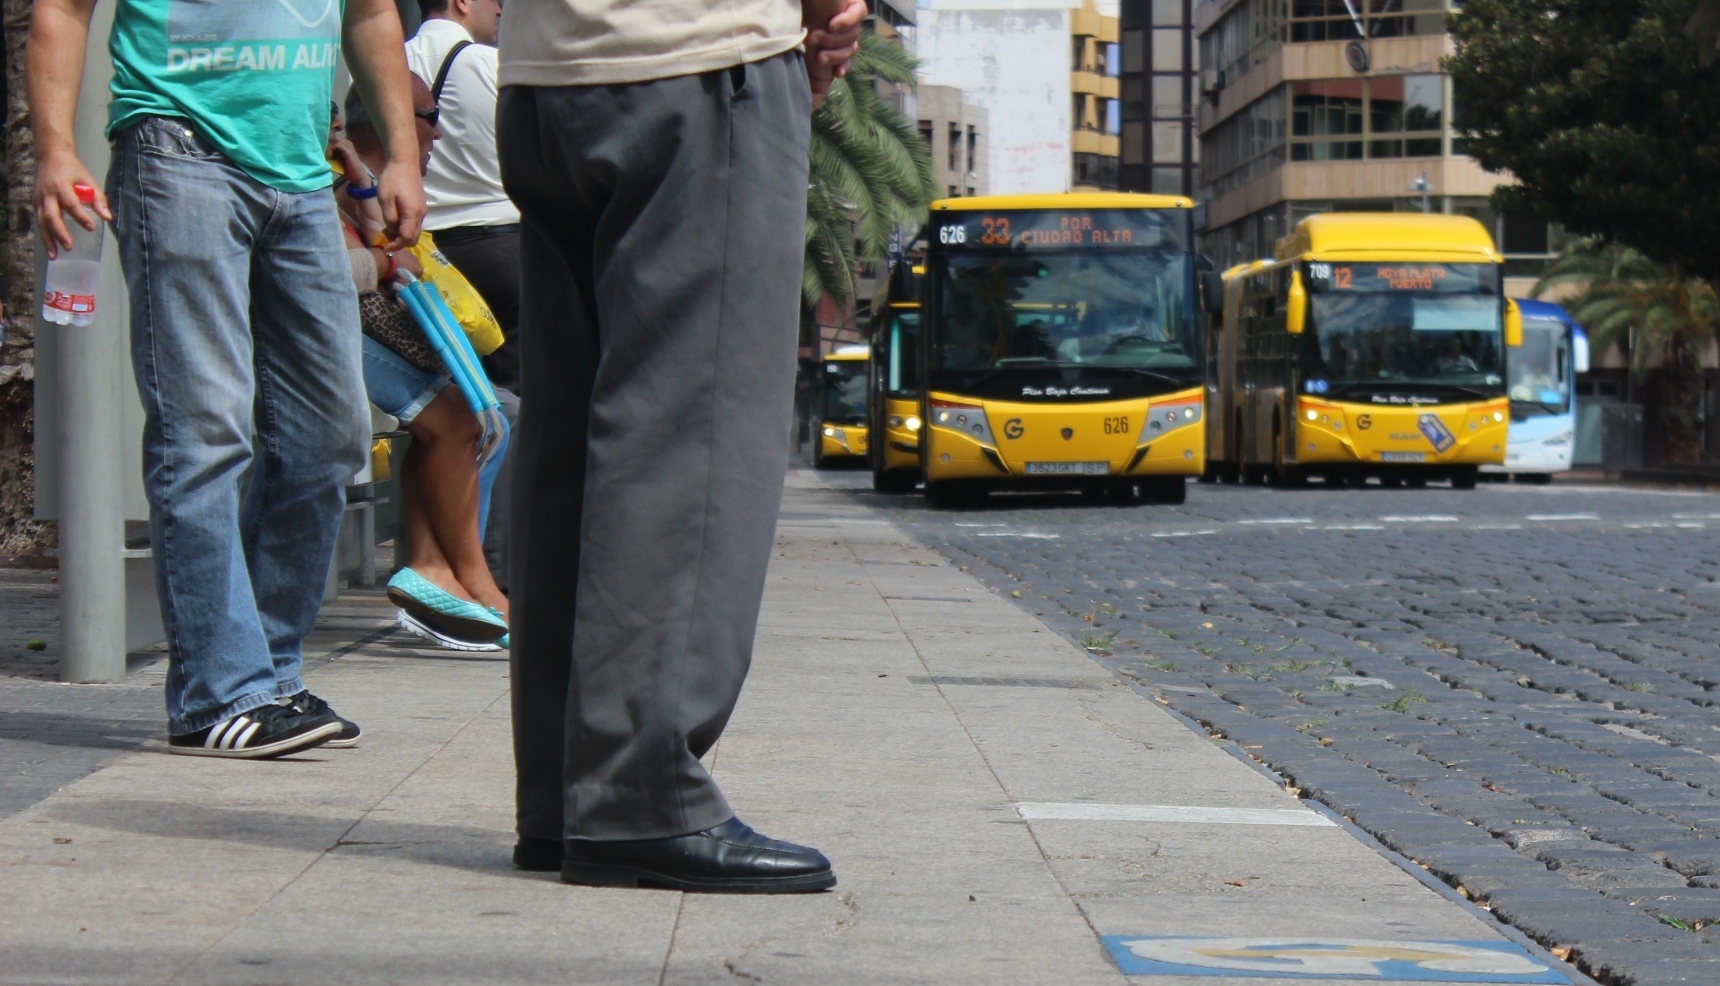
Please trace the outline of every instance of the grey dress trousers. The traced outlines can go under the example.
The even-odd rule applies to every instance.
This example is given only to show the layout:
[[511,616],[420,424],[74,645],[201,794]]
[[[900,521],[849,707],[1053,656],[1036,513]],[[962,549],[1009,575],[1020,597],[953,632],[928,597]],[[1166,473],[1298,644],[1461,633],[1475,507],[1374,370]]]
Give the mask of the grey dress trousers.
[[497,112],[504,186],[521,210],[521,327],[523,386],[511,535],[512,699],[520,836],[612,840],[674,837],[718,825],[734,815],[699,759],[715,744],[734,708],[748,668],[787,461],[804,238],[811,99],[802,57],[794,52],[727,70],[625,85],[503,88]]

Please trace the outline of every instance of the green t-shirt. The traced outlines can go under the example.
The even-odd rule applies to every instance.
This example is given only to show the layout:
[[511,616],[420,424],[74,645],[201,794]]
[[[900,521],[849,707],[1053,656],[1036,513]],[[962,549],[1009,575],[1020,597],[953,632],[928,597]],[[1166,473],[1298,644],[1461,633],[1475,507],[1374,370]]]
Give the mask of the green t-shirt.
[[335,66],[340,54],[341,26],[345,0],[118,0],[109,44],[113,67],[108,135],[147,115],[185,118],[228,159],[258,181],[283,191],[306,192],[330,186],[331,172],[325,156]]

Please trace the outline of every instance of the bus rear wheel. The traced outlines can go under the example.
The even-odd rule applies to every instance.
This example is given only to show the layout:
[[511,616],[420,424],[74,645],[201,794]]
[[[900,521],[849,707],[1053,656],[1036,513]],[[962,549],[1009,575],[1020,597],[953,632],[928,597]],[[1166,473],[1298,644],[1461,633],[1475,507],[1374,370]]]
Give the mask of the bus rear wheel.
[[873,469],[873,485],[876,492],[895,494],[912,493],[918,479],[914,470],[897,469]]
[[989,492],[986,486],[969,481],[946,480],[938,482],[926,482],[925,489],[926,497],[935,508],[952,510],[971,509],[983,506]]
[[1450,479],[1452,488],[1459,490],[1474,490],[1477,484],[1479,471],[1477,467],[1470,466],[1466,467],[1459,467],[1452,472]]
[[1186,484],[1183,476],[1162,476],[1144,479],[1139,483],[1143,498],[1149,502],[1168,505],[1180,505],[1186,501]]

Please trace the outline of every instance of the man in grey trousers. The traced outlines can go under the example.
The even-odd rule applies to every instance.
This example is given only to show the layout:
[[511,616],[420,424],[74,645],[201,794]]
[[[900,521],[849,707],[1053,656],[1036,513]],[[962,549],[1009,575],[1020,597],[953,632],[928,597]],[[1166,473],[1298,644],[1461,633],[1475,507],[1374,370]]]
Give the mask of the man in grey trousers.
[[681,0],[509,0],[502,27],[498,136],[504,184],[521,211],[523,391],[512,534],[512,670],[519,836],[515,864],[584,884],[766,893],[821,890],[836,883],[828,860],[818,851],[766,838],[739,821],[698,759],[715,744],[734,707],[748,668],[786,463],[804,232],[810,111],[854,52],[865,0],[734,0],[720,5]]

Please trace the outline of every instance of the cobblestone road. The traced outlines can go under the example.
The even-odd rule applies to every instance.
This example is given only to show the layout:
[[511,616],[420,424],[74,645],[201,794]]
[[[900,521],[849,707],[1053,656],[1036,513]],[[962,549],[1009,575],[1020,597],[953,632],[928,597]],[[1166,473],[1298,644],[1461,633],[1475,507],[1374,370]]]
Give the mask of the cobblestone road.
[[1589,487],[1302,491],[1192,485],[1186,506],[1101,505],[1063,496],[994,496],[984,510],[928,511],[920,498],[876,496],[856,473],[824,474],[1087,647],[1104,661],[1279,773],[1305,797],[1319,800],[1603,981],[1620,984],[1720,983],[1720,674],[1720,497],[1709,493]]

